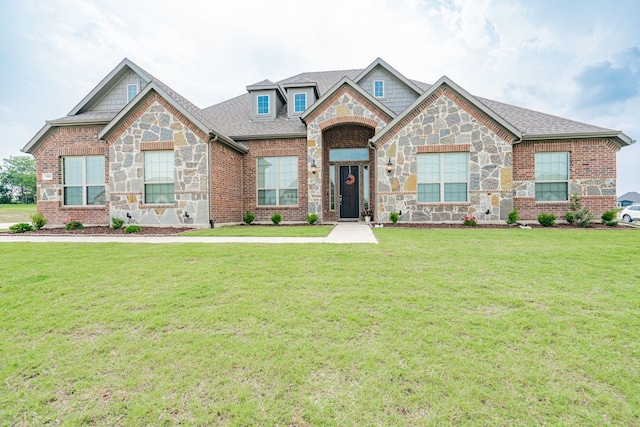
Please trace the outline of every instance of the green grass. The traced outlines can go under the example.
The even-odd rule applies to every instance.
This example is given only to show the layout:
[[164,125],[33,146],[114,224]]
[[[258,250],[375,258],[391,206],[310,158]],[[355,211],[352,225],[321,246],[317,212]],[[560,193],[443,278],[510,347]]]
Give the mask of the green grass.
[[334,226],[293,226],[253,225],[249,226],[243,225],[234,225],[230,226],[225,226],[212,229],[202,229],[190,231],[180,234],[183,236],[196,236],[200,237],[207,236],[234,237],[326,237],[332,230]]
[[66,244],[0,243],[2,278],[0,285],[0,425],[305,425],[354,426],[377,425],[585,425],[640,425],[640,234],[634,230],[428,230],[376,229],[380,245],[138,244]]
[[31,223],[30,215],[35,214],[36,212],[36,204],[0,204],[0,223],[15,223],[24,222]]

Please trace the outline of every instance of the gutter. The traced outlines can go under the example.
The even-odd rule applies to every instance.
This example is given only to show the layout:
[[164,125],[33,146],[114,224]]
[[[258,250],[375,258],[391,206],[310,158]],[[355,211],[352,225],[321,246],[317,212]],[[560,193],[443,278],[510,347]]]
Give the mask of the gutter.
[[209,220],[210,228],[214,228],[213,207],[213,191],[212,186],[213,188],[212,167],[212,147],[211,143],[218,141],[218,135],[216,135],[209,141],[208,158],[208,176],[207,178],[208,182],[209,204]]
[[285,139],[306,138],[308,133],[304,133],[294,134],[271,134],[251,135],[247,135],[231,136],[232,139],[241,141],[246,140],[254,140],[277,139]]

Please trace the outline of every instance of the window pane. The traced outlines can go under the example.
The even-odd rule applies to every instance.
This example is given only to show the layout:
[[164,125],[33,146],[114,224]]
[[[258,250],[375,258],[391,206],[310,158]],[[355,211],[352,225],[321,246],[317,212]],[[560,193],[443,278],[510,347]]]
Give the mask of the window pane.
[[564,201],[568,200],[568,184],[565,182],[560,182],[556,183],[535,183],[536,201]]
[[282,157],[278,158],[279,166],[279,173],[278,188],[284,189],[285,188],[297,188],[298,182],[298,178],[297,157],[290,156],[292,157]]
[[306,108],[306,94],[302,93],[303,94],[295,94],[294,99],[294,112],[302,112],[307,109]]
[[105,158],[102,156],[91,156],[86,158],[86,185],[101,184],[105,184]]
[[145,184],[145,203],[152,204],[159,204],[174,203],[174,184]]
[[462,202],[467,201],[467,183],[444,183],[444,202]]
[[418,182],[423,183],[436,182],[440,181],[440,154],[424,154],[422,155],[418,155],[418,161],[417,165],[418,171]]
[[259,190],[258,193],[258,205],[263,206],[274,206],[276,203],[276,190]]
[[559,153],[535,153],[535,178],[539,181],[568,180],[568,152],[563,152]]
[[359,148],[355,149],[330,149],[330,161],[365,161],[369,160],[369,148]]
[[[443,155],[444,161],[444,182],[467,182],[467,153],[446,153]],[[446,202],[446,195],[445,200]]]
[[138,86],[134,84],[135,85],[128,85],[127,90],[127,97],[128,101],[126,102],[130,102],[137,94],[138,92]]
[[101,186],[93,186],[87,187],[87,205],[105,205],[105,186],[103,185]]
[[257,99],[258,108],[257,109],[257,114],[269,114],[269,96],[258,96]]
[[64,187],[64,205],[82,205],[82,187]]
[[377,97],[383,97],[384,95],[384,82],[382,81],[375,81],[374,84],[374,96]]
[[284,190],[280,190],[279,193],[279,205],[297,205],[297,189],[288,189]]
[[[63,159],[64,177],[64,185],[82,185],[83,183],[82,175],[83,163],[83,157],[67,157]],[[104,181],[104,168],[103,170],[103,183]]]
[[145,182],[174,182],[174,151],[157,151],[155,152],[145,152],[144,157],[144,178]]
[[329,168],[330,188],[330,210],[335,210],[335,166],[330,164]]
[[276,165],[275,167],[276,158],[272,157],[266,158],[258,158],[258,188],[276,188]]
[[440,184],[418,184],[418,203],[429,203],[440,202]]

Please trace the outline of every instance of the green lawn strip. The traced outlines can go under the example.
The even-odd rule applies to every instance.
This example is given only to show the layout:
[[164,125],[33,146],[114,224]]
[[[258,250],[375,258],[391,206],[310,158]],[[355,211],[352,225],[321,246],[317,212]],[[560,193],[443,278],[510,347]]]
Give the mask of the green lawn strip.
[[60,244],[0,243],[4,280],[0,282],[0,361],[0,419],[8,424],[117,425],[213,424],[218,425],[637,425],[640,421],[640,273],[640,239],[635,231],[597,230],[423,230],[375,229],[380,245],[224,245]]
[[226,226],[209,229],[202,229],[190,231],[181,234],[181,236],[198,237],[216,236],[221,237],[326,237],[332,230],[334,226],[321,226],[317,225],[311,226],[306,225],[296,226],[251,225],[250,226],[242,225],[233,225],[231,226]]
[[19,223],[21,222],[30,223],[31,221],[30,215],[35,214],[37,210],[35,204],[0,204],[0,223]]

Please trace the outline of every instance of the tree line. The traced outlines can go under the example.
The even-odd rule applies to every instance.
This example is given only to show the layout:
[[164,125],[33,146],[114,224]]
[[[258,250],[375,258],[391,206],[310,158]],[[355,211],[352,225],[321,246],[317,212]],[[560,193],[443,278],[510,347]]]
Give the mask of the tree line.
[[3,163],[0,167],[0,204],[8,204],[15,203],[28,204],[36,202],[36,168],[35,159],[30,156],[11,156],[7,159],[3,159]]

